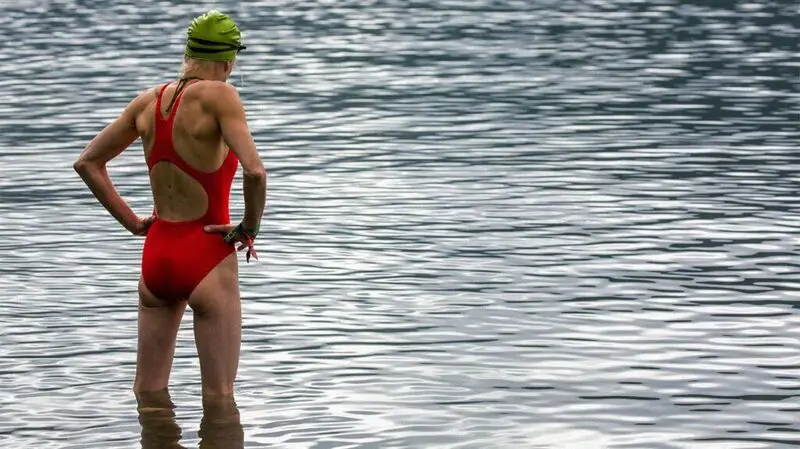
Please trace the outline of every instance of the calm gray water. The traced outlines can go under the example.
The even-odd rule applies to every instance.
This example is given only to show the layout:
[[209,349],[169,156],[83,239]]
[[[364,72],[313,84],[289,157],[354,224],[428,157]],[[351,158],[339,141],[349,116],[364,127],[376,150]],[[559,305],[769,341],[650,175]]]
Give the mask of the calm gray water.
[[[796,1],[556,0],[340,0],[179,2],[175,1],[3,0],[0,10],[0,298],[0,447],[7,449],[179,447],[240,448],[227,436],[243,432],[247,448],[447,448],[470,449],[721,448],[781,448],[800,445],[800,221],[800,152]],[[93,198],[70,166],[85,144],[140,91],[176,76],[187,21],[214,5],[238,19],[248,46],[231,81],[240,87],[254,134],[269,172],[268,204],[258,264],[241,265],[245,331],[237,398],[241,422],[202,432],[199,375],[188,312],[180,332],[171,388],[175,419],[140,417],[130,387],[134,375],[138,265],[143,239],[128,236]],[[110,171],[119,190],[142,215],[152,207],[141,149],[137,143],[111,164]],[[241,177],[237,177],[232,200],[232,217],[242,216]]]

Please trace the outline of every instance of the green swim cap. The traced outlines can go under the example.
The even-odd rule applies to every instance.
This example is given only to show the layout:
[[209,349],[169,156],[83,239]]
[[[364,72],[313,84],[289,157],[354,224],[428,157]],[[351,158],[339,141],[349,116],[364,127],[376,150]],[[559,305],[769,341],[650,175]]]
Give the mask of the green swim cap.
[[234,60],[239,51],[247,48],[241,44],[241,33],[233,20],[227,15],[215,10],[211,10],[193,20],[187,30],[188,37],[185,48],[185,56],[193,58],[211,61],[230,61]]

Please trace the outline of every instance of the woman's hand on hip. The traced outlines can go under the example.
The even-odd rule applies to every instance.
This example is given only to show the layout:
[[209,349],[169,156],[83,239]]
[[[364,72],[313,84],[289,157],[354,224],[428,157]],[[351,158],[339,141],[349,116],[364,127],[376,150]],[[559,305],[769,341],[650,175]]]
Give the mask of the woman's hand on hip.
[[137,236],[144,236],[147,234],[150,227],[155,221],[156,217],[153,215],[144,218],[138,217],[132,228],[128,230],[134,235]]
[[249,263],[251,256],[257,258],[256,252],[254,248],[253,242],[256,236],[256,232],[249,232],[244,229],[241,223],[238,225],[227,224],[221,225],[206,225],[204,228],[205,231],[211,233],[219,233],[224,235],[224,240],[226,243],[235,245],[239,244],[237,251],[241,251],[247,248],[246,258]]

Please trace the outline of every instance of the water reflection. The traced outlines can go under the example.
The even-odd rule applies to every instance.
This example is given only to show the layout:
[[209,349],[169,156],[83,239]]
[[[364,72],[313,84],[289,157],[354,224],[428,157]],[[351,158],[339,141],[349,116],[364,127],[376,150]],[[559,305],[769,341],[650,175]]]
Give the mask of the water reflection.
[[185,449],[180,443],[182,432],[175,419],[175,406],[167,389],[158,391],[137,394],[137,406],[141,428],[141,449]]
[[214,402],[209,401],[205,401],[203,407],[203,417],[201,421],[199,432],[200,440],[199,449],[239,449],[244,447],[244,434],[240,419],[239,411],[233,398],[226,400],[222,400]]
[[[80,149],[142,89],[175,78],[186,20],[210,3],[238,18],[252,49],[240,60],[246,86],[240,92],[270,175],[261,263],[241,264],[244,332],[237,391],[249,448],[446,448],[780,449],[800,436],[800,301],[800,229],[797,28],[793,1],[572,0],[372,1],[339,0],[178,2],[30,0],[0,3],[0,35],[6,42],[0,66],[0,449],[77,448],[139,447],[139,429],[127,388],[135,372],[136,296],[142,239],[129,238],[69,167]],[[172,393],[183,438],[169,416],[147,415],[145,437],[197,449],[202,409],[189,393],[199,378],[189,314],[180,333],[172,376]],[[120,192],[140,214],[153,210],[141,145],[136,143],[108,168]],[[243,211],[240,169],[231,197],[231,218]]]
[[[172,400],[169,391],[165,390],[137,394],[137,406],[141,428],[141,449],[188,449],[180,443],[182,432],[176,421],[175,405]],[[203,408],[203,416],[200,424],[199,435],[201,439],[199,449],[238,449],[244,447],[244,435],[238,408],[233,399],[213,401],[204,401]]]

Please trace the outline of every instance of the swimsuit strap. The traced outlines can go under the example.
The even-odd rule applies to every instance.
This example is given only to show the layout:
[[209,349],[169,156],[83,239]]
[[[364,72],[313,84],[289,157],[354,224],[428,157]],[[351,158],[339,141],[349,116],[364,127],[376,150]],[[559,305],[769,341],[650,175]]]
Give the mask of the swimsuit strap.
[[163,95],[171,83],[167,83],[162,86],[157,97],[155,116],[156,116],[156,131],[157,140],[152,152],[148,161],[150,166],[154,165],[156,161],[162,160],[166,160],[172,163],[200,183],[208,193],[207,182],[208,174],[202,172],[189,165],[175,150],[172,141],[172,136],[174,124],[175,114],[182,98],[183,90],[190,80],[195,79],[201,79],[196,77],[180,78],[178,87],[169,106],[170,110],[166,117],[162,116],[161,108]]
[[[201,80],[201,78],[193,77],[179,79],[173,98],[168,107],[166,117],[161,114],[162,99],[166,89],[171,83],[161,86],[158,93],[155,115],[155,140],[153,149],[147,161],[150,169],[160,161],[168,161],[199,183],[205,192],[209,202],[207,211],[199,220],[204,220],[214,217],[227,217],[226,213],[221,208],[224,204],[227,208],[227,195],[229,187],[222,186],[221,182],[227,182],[227,176],[233,177],[237,167],[235,154],[230,149],[227,156],[218,170],[213,172],[203,172],[189,165],[176,151],[172,141],[174,122],[185,88],[195,80]],[[217,222],[220,218],[213,220]]]
[[[183,89],[188,85],[190,80],[202,80],[202,78],[196,77],[187,77],[183,78],[180,78],[174,95],[173,96],[171,101],[166,110],[167,114],[171,116],[170,111],[174,104],[177,98],[183,93]],[[163,89],[162,92],[163,95]]]
[[159,90],[157,95],[156,108],[155,115],[156,121],[163,120],[161,112],[162,97],[166,89],[170,83],[165,83]]

